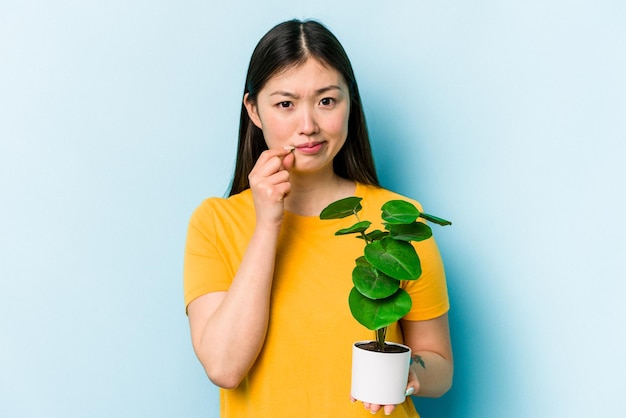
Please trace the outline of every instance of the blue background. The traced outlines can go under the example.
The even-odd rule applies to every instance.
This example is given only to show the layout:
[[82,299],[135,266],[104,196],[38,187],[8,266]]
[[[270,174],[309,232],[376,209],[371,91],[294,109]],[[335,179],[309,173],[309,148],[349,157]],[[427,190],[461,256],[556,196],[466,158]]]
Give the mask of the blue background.
[[624,183],[626,179],[626,3],[617,0],[443,1],[277,2],[193,1],[22,1],[0,0],[0,417],[218,417],[217,391],[206,378],[192,352],[182,298],[182,259],[187,220],[204,197],[225,194],[234,164],[238,115],[247,62],[257,40],[275,23],[290,18],[320,18],[339,37],[351,57],[363,96],[383,185],[420,200],[427,210],[455,221],[452,227],[435,230],[447,267],[452,304],[451,323],[456,359],[455,387],[440,400],[416,400],[424,417],[475,418],[621,416],[625,365],[623,282],[626,256]]

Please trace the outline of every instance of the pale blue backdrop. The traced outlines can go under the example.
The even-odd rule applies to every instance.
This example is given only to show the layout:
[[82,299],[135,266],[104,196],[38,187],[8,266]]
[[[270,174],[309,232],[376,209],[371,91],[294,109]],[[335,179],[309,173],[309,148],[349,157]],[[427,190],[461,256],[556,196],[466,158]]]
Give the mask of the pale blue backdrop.
[[146,417],[218,417],[217,392],[204,375],[192,352],[183,305],[181,279],[183,248],[188,217],[204,197],[225,194],[233,166],[239,107],[247,61],[258,38],[273,25],[287,18],[319,18],[335,32],[351,56],[363,94],[381,178],[386,186],[416,198],[430,211],[454,220],[454,227],[435,230],[447,265],[452,303],[451,322],[456,358],[456,381],[451,393],[438,400],[416,401],[426,418],[616,417],[623,415],[625,360],[623,287],[626,253],[625,203],[626,111],[626,3],[620,0],[442,1],[241,1],[70,1],[0,0],[0,416],[13,418]]

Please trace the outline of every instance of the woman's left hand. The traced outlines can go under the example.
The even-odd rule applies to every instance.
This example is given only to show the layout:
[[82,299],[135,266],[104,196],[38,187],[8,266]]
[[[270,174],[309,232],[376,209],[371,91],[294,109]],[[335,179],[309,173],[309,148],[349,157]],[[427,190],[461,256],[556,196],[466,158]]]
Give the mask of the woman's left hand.
[[[420,386],[416,373],[410,367],[409,372],[408,381],[405,396],[410,396],[418,393]],[[365,409],[370,411],[372,414],[376,414],[382,409],[385,415],[391,415],[396,406],[397,405],[384,405],[374,404],[363,402],[363,405]],[[358,401],[355,398],[351,398],[352,402]]]

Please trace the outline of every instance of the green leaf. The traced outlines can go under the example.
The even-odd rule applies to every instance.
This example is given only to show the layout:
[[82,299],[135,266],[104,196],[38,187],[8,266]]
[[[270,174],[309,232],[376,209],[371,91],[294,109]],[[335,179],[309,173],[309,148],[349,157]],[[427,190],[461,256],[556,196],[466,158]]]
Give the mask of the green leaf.
[[341,199],[332,203],[322,210],[320,214],[320,219],[337,219],[344,218],[351,215],[355,214],[363,208],[360,203],[363,198],[353,196],[347,198]]
[[354,285],[361,294],[371,299],[383,299],[390,296],[396,292],[400,285],[399,281],[388,276],[371,266],[358,265],[353,269],[352,278]]
[[420,222],[415,222],[410,224],[387,224],[386,227],[390,232],[392,237],[397,240],[408,241],[422,241],[431,237],[432,235],[432,229],[424,223]]
[[366,260],[364,256],[359,256],[355,261],[356,266],[362,266],[371,267],[371,264]]
[[390,224],[408,224],[414,222],[420,215],[420,211],[412,204],[403,200],[391,200],[382,205],[382,219]]
[[[377,230],[372,231],[372,232],[365,234],[365,239],[369,242],[379,240],[389,235],[389,232]],[[363,239],[363,236],[357,236],[357,238]]]
[[436,216],[424,213],[421,213],[420,216],[421,217],[426,220],[437,224],[443,226],[451,225],[452,224],[450,221],[437,217]]
[[410,311],[412,304],[411,298],[405,290],[400,288],[391,296],[387,298],[379,300],[372,300],[364,296],[354,287],[349,296],[349,307],[354,318],[365,327],[371,330],[376,330],[387,326],[395,322],[403,317]]
[[344,235],[356,233],[361,233],[366,231],[372,223],[368,221],[361,221],[348,228],[345,228],[340,230],[335,233],[335,235]]
[[421,265],[420,260],[413,246],[409,242],[395,240],[390,237],[386,237],[381,240],[370,243],[365,247],[364,252],[365,258],[376,268],[386,274],[398,280],[417,280],[421,274]]

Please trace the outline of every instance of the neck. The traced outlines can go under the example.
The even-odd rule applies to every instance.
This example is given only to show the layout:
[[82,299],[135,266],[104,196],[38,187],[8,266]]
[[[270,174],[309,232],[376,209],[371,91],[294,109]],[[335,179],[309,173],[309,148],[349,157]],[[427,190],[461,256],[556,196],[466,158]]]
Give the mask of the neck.
[[285,199],[285,209],[292,213],[303,216],[318,216],[322,209],[336,200],[354,195],[356,186],[354,182],[340,177],[333,172],[321,178],[320,177],[312,178],[309,176],[290,176],[291,190],[289,194]]

